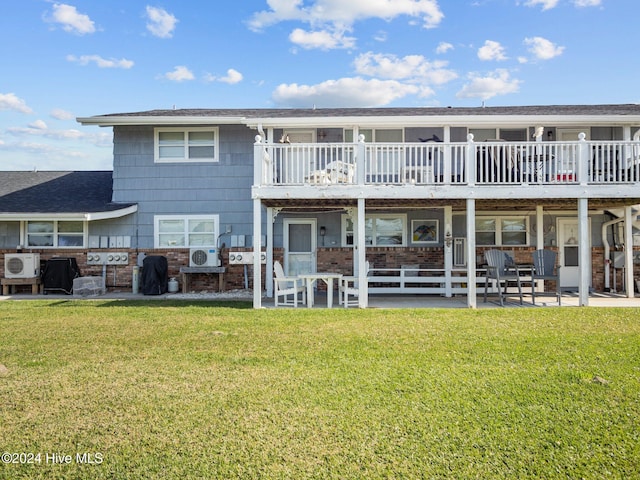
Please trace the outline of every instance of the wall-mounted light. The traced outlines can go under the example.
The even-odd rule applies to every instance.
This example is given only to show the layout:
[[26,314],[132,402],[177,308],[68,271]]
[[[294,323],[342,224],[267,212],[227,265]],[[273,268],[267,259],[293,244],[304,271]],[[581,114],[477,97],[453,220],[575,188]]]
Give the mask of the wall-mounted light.
[[451,232],[451,228],[449,224],[447,224],[446,227],[446,232],[444,237],[444,241],[447,248],[450,248],[452,244],[453,240],[452,234]]
[[325,244],[326,227],[325,226],[321,226],[319,230],[319,233],[322,239],[322,246],[326,245]]

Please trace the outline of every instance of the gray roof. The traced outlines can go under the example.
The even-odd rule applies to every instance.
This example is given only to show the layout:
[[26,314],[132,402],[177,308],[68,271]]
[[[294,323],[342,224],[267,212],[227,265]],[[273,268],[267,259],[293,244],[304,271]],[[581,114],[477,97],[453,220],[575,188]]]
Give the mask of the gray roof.
[[365,117],[388,116],[471,116],[512,115],[526,115],[531,116],[546,115],[576,116],[589,115],[640,115],[640,104],[612,104],[610,105],[557,105],[535,106],[500,106],[478,107],[411,107],[389,108],[325,108],[303,109],[181,109],[155,110],[101,115],[101,117],[199,117],[240,117],[248,119],[255,118],[330,117]]
[[112,171],[23,171],[19,172],[1,171],[0,176],[0,214],[17,213],[85,213],[111,212],[128,207],[135,204],[124,204],[112,203]]

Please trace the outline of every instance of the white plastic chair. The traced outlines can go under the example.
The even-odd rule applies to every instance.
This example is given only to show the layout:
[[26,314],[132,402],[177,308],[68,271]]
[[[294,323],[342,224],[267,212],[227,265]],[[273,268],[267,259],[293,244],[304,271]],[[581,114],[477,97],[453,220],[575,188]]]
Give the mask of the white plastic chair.
[[[306,288],[303,280],[296,277],[289,277],[285,276],[283,268],[279,261],[274,261],[274,271],[275,275],[274,282],[274,287],[275,305],[290,306],[297,307],[298,303],[298,294],[302,292],[302,303],[306,303]],[[282,300],[279,304],[278,298],[282,296]],[[293,296],[291,300],[287,299],[290,295]]]

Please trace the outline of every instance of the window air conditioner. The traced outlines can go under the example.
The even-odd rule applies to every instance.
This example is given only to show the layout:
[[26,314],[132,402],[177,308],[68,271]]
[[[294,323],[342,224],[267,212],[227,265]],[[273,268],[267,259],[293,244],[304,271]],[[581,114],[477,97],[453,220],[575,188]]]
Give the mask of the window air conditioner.
[[463,267],[467,265],[466,256],[466,240],[463,236],[454,238],[453,259],[453,267]]
[[189,267],[216,267],[220,266],[220,262],[218,256],[218,250],[215,248],[191,248],[190,251],[190,256]]
[[32,278],[40,276],[40,254],[34,253],[30,253],[26,254],[5,254],[5,278]]

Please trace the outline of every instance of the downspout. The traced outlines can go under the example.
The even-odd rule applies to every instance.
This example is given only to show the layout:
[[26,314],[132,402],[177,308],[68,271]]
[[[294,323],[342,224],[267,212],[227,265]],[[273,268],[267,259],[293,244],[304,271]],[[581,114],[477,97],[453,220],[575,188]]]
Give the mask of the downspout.
[[604,288],[605,292],[610,292],[610,266],[611,262],[610,253],[610,247],[607,236],[607,230],[609,226],[619,223],[624,221],[624,218],[618,218],[613,220],[603,223],[602,228],[602,236],[604,248],[604,263],[605,269]]

